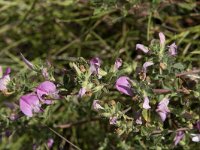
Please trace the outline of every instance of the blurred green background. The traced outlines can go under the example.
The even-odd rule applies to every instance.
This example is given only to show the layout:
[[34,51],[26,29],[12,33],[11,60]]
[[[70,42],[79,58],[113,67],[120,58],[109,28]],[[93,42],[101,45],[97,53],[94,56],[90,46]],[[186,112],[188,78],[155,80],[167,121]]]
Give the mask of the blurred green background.
[[37,61],[37,58],[48,59],[62,63],[72,57],[77,57],[81,56],[86,58],[90,58],[97,55],[106,61],[112,60],[111,58],[119,56],[126,60],[130,60],[134,58],[135,54],[135,43],[149,44],[153,38],[158,38],[158,32],[163,32],[166,36],[169,45],[175,40],[178,45],[179,59],[199,66],[200,44],[199,40],[200,32],[200,3],[193,0],[167,0],[163,1],[159,0],[146,1],[132,0],[45,0],[0,0],[0,64],[10,66],[16,68],[25,66],[19,59],[19,52],[21,52],[31,61]]

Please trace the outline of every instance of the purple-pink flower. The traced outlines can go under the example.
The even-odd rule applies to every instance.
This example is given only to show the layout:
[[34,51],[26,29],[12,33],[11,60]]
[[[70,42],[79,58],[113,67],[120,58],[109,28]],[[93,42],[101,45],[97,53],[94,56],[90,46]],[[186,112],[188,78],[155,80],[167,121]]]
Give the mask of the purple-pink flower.
[[133,96],[133,92],[131,87],[131,83],[130,85],[129,80],[130,80],[129,77],[125,76],[122,76],[118,78],[115,85],[116,89],[122,93],[130,96]]
[[170,56],[176,56],[177,54],[177,45],[174,43],[170,45],[168,51]]
[[100,110],[101,109],[105,109],[99,104],[99,100],[94,100],[92,106],[92,108],[96,111]]
[[164,48],[165,42],[165,36],[161,31],[159,34],[160,42],[160,46]]
[[78,97],[82,98],[85,94],[86,92],[86,88],[83,87],[79,90]]
[[111,117],[110,117],[109,121],[110,125],[116,125],[117,123],[117,117],[115,116]]
[[54,141],[52,138],[51,138],[49,138],[47,142],[47,145],[50,150],[53,145]]
[[144,98],[143,108],[146,109],[150,109],[151,108],[149,104],[149,99],[146,95]]
[[114,65],[114,71],[118,70],[122,65],[122,59],[121,58],[117,58]]
[[4,74],[1,65],[0,67],[0,91],[5,92],[3,91],[7,91],[7,86],[10,81],[10,76],[9,75],[11,71],[12,70],[10,68],[7,68]]
[[146,77],[147,69],[148,67],[153,65],[155,63],[151,62],[145,62],[143,65],[142,72],[143,70],[143,76],[144,80]]
[[20,97],[20,110],[27,116],[32,117],[34,113],[42,112],[41,111],[41,106],[38,96],[34,93],[31,93],[24,95]]
[[101,60],[97,57],[93,58],[90,60],[90,71],[91,73],[96,75],[99,74],[100,64],[101,66]]
[[148,53],[149,51],[149,49],[148,48],[141,44],[136,44],[136,50],[140,50],[145,53]]
[[35,68],[35,66],[29,61],[24,57],[22,53],[20,53],[22,59],[26,65],[27,65],[29,69],[34,70]]
[[56,86],[53,82],[47,81],[42,82],[36,89],[36,92],[38,97],[43,103],[47,104],[51,104],[53,99],[59,99],[59,95],[58,92],[59,92],[56,87]]
[[49,81],[44,81],[36,88],[35,92],[30,93],[22,96],[20,98],[20,110],[27,116],[32,117],[34,113],[42,112],[41,105],[44,104],[50,104],[52,103],[52,99],[58,99],[61,97],[58,94],[58,90],[56,88],[55,84]]
[[136,119],[136,124],[141,125],[142,125],[142,117],[141,116]]
[[156,112],[160,115],[162,121],[164,122],[167,116],[167,114],[171,111],[168,109],[169,99],[168,98],[164,98],[158,105],[157,110],[156,108]]
[[145,72],[147,72],[147,68],[150,66],[151,66],[155,63],[151,62],[145,62],[143,65],[143,72],[147,73]]
[[184,135],[184,131],[179,131],[175,133],[177,134],[176,135],[174,139],[174,144],[175,146],[183,139]]
[[42,68],[41,73],[42,71],[42,76],[47,80],[49,80],[50,77],[49,76],[48,69],[46,68]]

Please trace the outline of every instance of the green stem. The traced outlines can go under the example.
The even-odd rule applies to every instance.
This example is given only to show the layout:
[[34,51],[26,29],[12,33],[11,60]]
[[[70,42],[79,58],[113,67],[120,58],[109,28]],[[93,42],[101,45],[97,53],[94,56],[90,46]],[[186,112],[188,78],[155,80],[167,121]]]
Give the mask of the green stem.
[[51,128],[47,126],[46,127],[57,135],[65,141],[78,150],[81,150],[79,147],[72,143],[60,134]]
[[147,33],[147,41],[149,41],[150,37],[150,32],[151,24],[152,14],[152,13],[151,10],[148,18],[148,22]]

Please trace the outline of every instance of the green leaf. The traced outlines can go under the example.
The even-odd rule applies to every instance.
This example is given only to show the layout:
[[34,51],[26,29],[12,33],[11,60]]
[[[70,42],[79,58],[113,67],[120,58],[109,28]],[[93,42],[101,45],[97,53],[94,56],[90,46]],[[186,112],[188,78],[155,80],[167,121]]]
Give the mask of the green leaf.
[[142,115],[145,120],[148,121],[148,111],[144,109],[142,112]]
[[103,70],[100,68],[99,70],[99,74],[100,76],[104,76],[107,75],[107,72]]
[[93,90],[93,92],[97,92],[101,90],[103,90],[101,89],[105,86],[103,85],[98,85],[100,86],[96,86]]
[[79,77],[81,74],[81,72],[77,65],[75,63],[71,63],[77,74]]
[[174,68],[182,70],[185,68],[181,63],[177,63],[173,65],[173,69]]

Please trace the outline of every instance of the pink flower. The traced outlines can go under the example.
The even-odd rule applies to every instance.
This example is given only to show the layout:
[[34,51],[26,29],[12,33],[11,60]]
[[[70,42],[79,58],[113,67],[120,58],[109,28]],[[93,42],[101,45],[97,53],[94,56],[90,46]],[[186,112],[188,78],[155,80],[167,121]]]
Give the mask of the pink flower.
[[156,112],[160,115],[162,121],[164,122],[167,116],[167,114],[171,111],[168,109],[169,99],[168,98],[164,98],[158,105],[157,110],[156,108]]
[[174,43],[170,45],[168,51],[170,56],[176,56],[177,54],[177,45]]
[[49,138],[47,142],[47,145],[50,150],[53,145],[54,141],[52,138],[51,138]]
[[7,86],[10,81],[10,76],[9,75],[11,71],[11,69],[9,68],[7,68],[5,73],[3,74],[2,68],[0,65],[0,91],[3,91],[1,92],[6,91],[7,91]]
[[39,99],[46,104],[50,104],[52,103],[52,99],[58,99],[61,97],[58,95],[58,91],[55,84],[49,81],[45,81],[43,82],[36,88],[36,92]]
[[122,59],[121,58],[117,58],[114,65],[114,71],[118,70],[122,65]]
[[143,74],[144,80],[146,77],[147,69],[148,67],[153,65],[155,63],[151,62],[145,62],[143,65],[142,72],[143,70]]
[[22,59],[26,65],[27,65],[29,69],[34,70],[35,68],[35,66],[29,61],[24,57],[22,53],[20,53]]
[[117,117],[115,115],[114,117],[110,117],[109,121],[110,125],[116,125],[117,123]]
[[84,96],[86,92],[86,89],[84,87],[80,89],[78,94],[78,98],[79,96],[80,98]]
[[174,142],[175,146],[182,140],[184,136],[184,132],[183,131],[180,131],[176,132],[176,137],[175,135]]
[[101,60],[97,57],[93,58],[90,60],[90,71],[91,73],[96,75],[99,74],[100,64],[101,66]]
[[136,124],[141,125],[142,125],[142,117],[140,115],[140,117],[136,119]]
[[145,72],[147,72],[147,68],[150,66],[151,66],[155,63],[151,62],[145,62],[143,65],[143,72],[147,73]]
[[125,76],[122,76],[118,78],[115,85],[116,89],[122,93],[130,96],[133,96],[133,92],[131,88],[131,84],[129,82],[130,78],[129,80],[129,77]]
[[144,109],[150,109],[151,108],[149,104],[149,98],[146,96],[145,95],[143,106]]
[[159,33],[160,43],[161,47],[163,47],[164,49],[165,41],[165,35],[161,32]]
[[96,111],[100,110],[101,109],[105,109],[99,104],[99,100],[94,100],[92,106],[92,108]]
[[136,50],[140,50],[145,53],[148,53],[149,51],[149,49],[148,48],[141,44],[136,44]]
[[49,79],[49,75],[48,70],[47,68],[42,68],[41,72],[42,70],[42,75],[47,81]]
[[31,93],[21,96],[20,101],[20,109],[26,116],[31,117],[32,117],[34,112],[35,113],[41,112],[41,105],[39,99],[35,93]]

